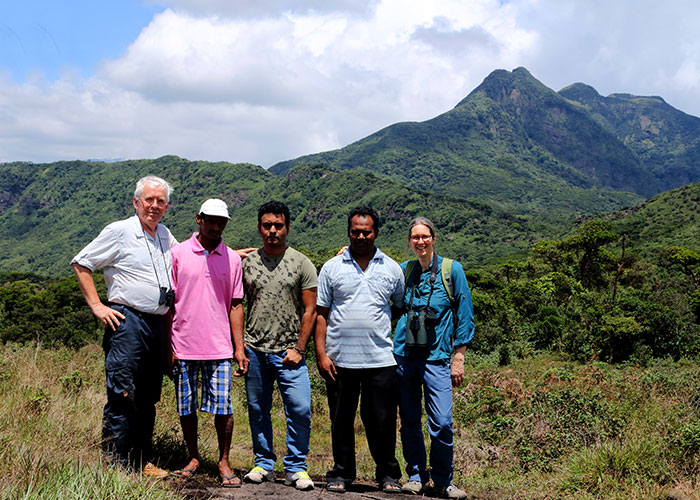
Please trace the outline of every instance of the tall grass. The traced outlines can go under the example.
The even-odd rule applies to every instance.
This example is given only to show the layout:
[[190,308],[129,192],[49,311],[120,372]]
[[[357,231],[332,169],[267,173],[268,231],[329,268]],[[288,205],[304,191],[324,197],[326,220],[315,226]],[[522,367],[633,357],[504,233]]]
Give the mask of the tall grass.
[[23,347],[9,345],[0,348],[0,469],[0,497],[11,499],[128,499],[145,498],[162,499],[179,497],[172,490],[157,482],[104,464],[99,445],[100,424],[104,395],[102,354],[98,346],[91,345],[77,352],[69,349],[47,350],[39,346]]
[[[30,346],[8,345],[0,347],[0,499],[35,499],[89,498],[94,499],[178,498],[175,483],[150,480],[103,463],[100,445],[100,428],[105,395],[102,351],[99,345],[91,344],[78,351],[67,349],[44,349],[40,345]],[[172,471],[185,465],[187,456],[176,411],[173,383],[166,378],[163,383],[163,393],[157,411],[154,445],[160,466]],[[323,385],[310,362],[313,387],[312,410],[312,443],[309,458],[309,473],[321,477],[332,464],[329,423]],[[235,423],[231,453],[231,465],[241,474],[254,466],[243,379],[238,377],[233,383],[232,396]],[[201,470],[205,478],[216,479],[218,454],[213,419],[210,415],[199,413],[199,444],[203,462]],[[286,422],[279,394],[275,392],[273,403],[274,444],[278,455],[277,471],[282,471],[281,459],[286,449],[285,440]],[[358,438],[359,463],[368,452],[363,438]]]
[[[578,499],[681,498],[700,499],[700,367],[696,363],[660,361],[647,367],[573,363],[547,355],[539,355],[501,367],[498,354],[469,359],[465,384],[455,392],[455,481],[477,499]],[[185,498],[177,482],[150,480],[103,463],[99,442],[102,409],[104,402],[103,357],[100,347],[94,343],[78,351],[45,349],[40,346],[0,345],[0,499],[89,499]],[[176,413],[172,383],[166,379],[156,421],[155,446],[162,467],[171,470],[184,466],[187,457]],[[311,474],[319,478],[332,464],[330,430],[324,387],[310,359],[313,416],[311,450],[308,459]],[[242,378],[235,380],[233,390],[235,426],[231,456],[233,467],[243,474],[253,463]],[[201,413],[199,428],[203,481],[216,479],[217,446],[212,417]],[[362,425],[357,421],[358,480],[372,481],[375,468],[366,446]],[[275,392],[273,418],[279,472],[285,448],[285,419],[279,395]],[[397,456],[402,460],[399,441]]]
[[570,363],[544,354],[520,361],[509,367],[497,367],[494,360],[471,369],[466,386],[456,393],[455,410],[457,432],[456,465],[468,490],[481,498],[543,499],[548,498],[593,499],[631,499],[700,498],[700,490],[696,483],[700,473],[700,397],[700,368],[696,363],[659,361],[649,367]]

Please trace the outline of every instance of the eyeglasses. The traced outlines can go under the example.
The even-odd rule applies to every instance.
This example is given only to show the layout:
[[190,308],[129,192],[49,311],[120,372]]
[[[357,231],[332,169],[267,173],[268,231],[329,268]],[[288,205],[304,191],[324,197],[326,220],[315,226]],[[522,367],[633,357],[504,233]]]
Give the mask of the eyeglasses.
[[434,237],[431,235],[413,235],[409,238],[414,242],[417,242],[422,240],[427,241],[431,240]]
[[153,198],[149,197],[150,198],[140,198],[140,201],[145,205],[149,206],[156,205],[159,207],[163,207],[167,205],[168,203],[166,200],[157,198]]
[[281,222],[274,223],[270,222],[263,222],[265,223],[261,223],[261,227],[265,230],[270,230],[273,226],[277,231],[281,231],[285,226],[285,224]]

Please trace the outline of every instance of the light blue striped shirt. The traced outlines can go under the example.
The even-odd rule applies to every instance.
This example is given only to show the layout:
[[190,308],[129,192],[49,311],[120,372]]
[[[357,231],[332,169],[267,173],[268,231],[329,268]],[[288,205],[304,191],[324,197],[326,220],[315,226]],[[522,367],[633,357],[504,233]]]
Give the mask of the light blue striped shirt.
[[353,259],[349,249],[325,263],[318,277],[317,306],[330,308],[327,321],[326,342],[326,352],[336,366],[347,368],[377,368],[395,365],[391,335],[391,302],[396,308],[403,305],[404,275],[399,265],[378,249],[364,272]]

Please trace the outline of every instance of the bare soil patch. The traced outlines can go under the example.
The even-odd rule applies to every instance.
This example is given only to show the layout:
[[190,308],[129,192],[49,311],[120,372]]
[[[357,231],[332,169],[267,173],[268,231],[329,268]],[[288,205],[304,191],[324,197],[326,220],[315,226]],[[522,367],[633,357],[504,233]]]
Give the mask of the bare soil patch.
[[326,483],[320,478],[313,477],[316,487],[312,491],[300,491],[291,486],[285,485],[283,480],[279,478],[274,483],[266,482],[259,484],[244,483],[240,488],[224,488],[217,482],[208,476],[198,475],[193,479],[186,482],[181,480],[167,479],[180,493],[193,500],[217,499],[259,500],[283,498],[287,500],[358,500],[419,499],[423,496],[406,495],[399,493],[385,493],[379,490],[376,484],[355,481],[344,494],[330,492],[325,489]]

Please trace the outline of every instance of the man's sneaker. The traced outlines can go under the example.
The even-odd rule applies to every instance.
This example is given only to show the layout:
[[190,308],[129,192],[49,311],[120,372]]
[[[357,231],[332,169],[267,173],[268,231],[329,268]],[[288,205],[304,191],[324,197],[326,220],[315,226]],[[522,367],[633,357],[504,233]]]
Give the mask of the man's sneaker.
[[294,485],[296,489],[301,490],[312,490],[314,487],[314,483],[311,479],[307,472],[302,470],[295,473],[288,472],[286,473],[285,482],[286,485]]
[[259,466],[256,466],[248,472],[244,477],[244,481],[259,484],[266,480],[271,482],[275,482],[275,476],[274,471],[270,470],[266,470]]
[[421,493],[423,490],[423,485],[421,481],[413,480],[405,483],[401,488],[402,493],[414,494],[416,495]]
[[454,499],[465,499],[467,496],[466,492],[451,484],[449,486],[443,487],[437,489],[438,494],[441,498]]
[[148,477],[161,479],[166,477],[170,474],[167,471],[156,466],[153,463],[149,462],[143,467],[142,474]]

